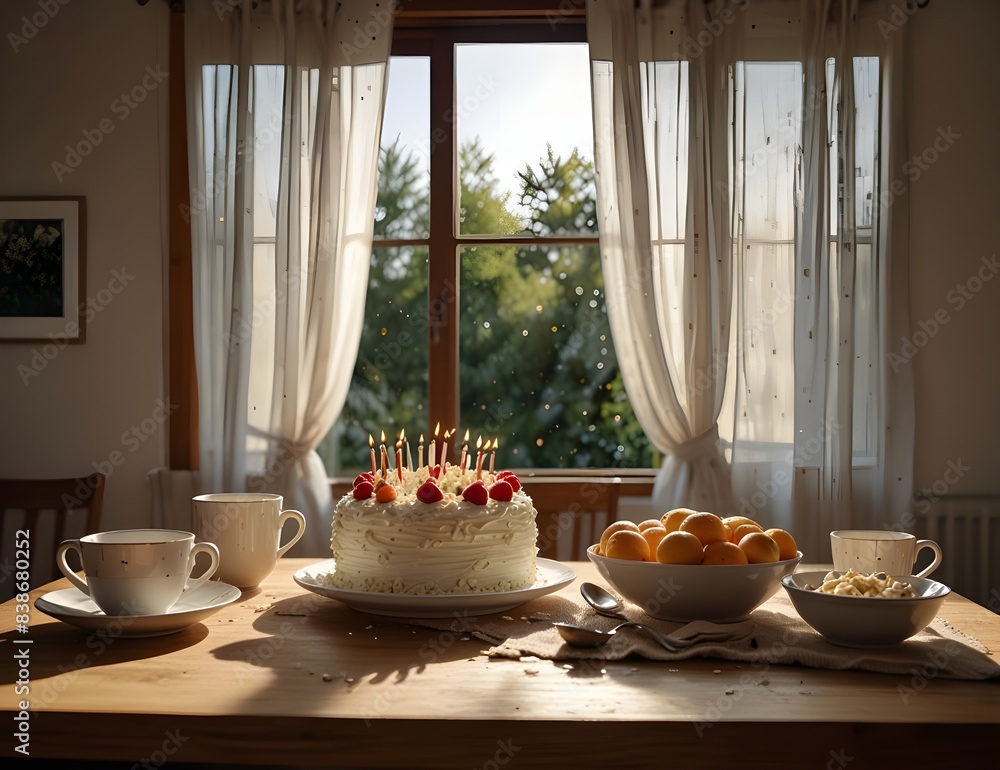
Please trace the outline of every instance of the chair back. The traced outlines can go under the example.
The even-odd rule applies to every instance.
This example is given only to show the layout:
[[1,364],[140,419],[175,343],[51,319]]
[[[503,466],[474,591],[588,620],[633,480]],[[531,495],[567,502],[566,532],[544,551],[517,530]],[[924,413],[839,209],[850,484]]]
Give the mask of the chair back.
[[17,573],[25,571],[22,567],[27,566],[30,588],[34,589],[60,576],[55,563],[55,554],[58,544],[64,540],[100,531],[100,525],[106,477],[99,472],[84,477],[51,479],[0,479],[0,586],[0,599],[6,600],[14,596]]
[[617,518],[622,479],[616,476],[524,478],[521,482],[526,485],[538,512],[537,520],[539,556],[559,560],[587,560],[586,550],[592,544],[598,541],[606,526]]

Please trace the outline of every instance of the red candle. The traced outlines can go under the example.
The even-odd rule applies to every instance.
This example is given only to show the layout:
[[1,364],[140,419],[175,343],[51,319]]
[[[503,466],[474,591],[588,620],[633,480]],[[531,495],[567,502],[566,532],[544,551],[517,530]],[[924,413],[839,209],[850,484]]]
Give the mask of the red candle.
[[377,469],[376,464],[376,459],[374,447],[374,439],[370,433],[369,438],[370,453],[371,463],[371,470],[373,477],[376,473]]
[[383,479],[386,477],[387,455],[385,444],[385,434],[382,430],[380,439],[381,465],[381,475]]
[[397,439],[396,446],[396,461],[397,475],[400,482],[402,482],[403,478],[402,471],[402,442]]

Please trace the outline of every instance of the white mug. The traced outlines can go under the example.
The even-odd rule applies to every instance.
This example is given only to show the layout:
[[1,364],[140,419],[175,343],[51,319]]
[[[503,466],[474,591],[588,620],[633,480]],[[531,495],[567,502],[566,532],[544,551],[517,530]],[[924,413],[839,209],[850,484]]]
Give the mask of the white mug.
[[[218,493],[197,496],[192,499],[193,528],[200,538],[216,544],[220,552],[220,566],[214,578],[242,589],[255,588],[272,572],[277,562],[304,534],[306,523],[303,513],[293,510],[282,510],[283,497],[279,495],[262,493]],[[279,545],[282,528],[289,519],[298,522],[297,531],[285,544]]]
[[[219,564],[219,552],[214,544],[202,542],[196,543],[193,533],[175,530],[151,529],[111,531],[87,535],[79,539],[62,541],[56,552],[57,565],[70,582],[86,594],[109,616],[165,615],[184,593],[201,585],[213,575]],[[199,578],[189,579],[199,553],[208,553],[211,560],[209,568]],[[69,565],[65,556],[71,550],[76,551],[86,576],[84,581]]]
[[842,573],[852,569],[862,573],[883,572],[894,577],[903,577],[912,575],[918,552],[925,548],[931,549],[935,556],[931,564],[915,576],[923,578],[932,573],[942,562],[942,550],[936,542],[929,540],[917,540],[914,535],[903,532],[879,530],[841,530],[831,532],[831,541],[834,569]]

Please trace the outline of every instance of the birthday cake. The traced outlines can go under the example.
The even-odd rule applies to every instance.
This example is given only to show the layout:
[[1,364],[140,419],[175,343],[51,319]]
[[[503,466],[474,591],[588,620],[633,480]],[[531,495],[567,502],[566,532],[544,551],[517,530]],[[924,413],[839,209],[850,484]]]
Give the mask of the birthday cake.
[[373,592],[424,595],[500,592],[525,588],[535,583],[537,540],[536,511],[530,497],[524,493],[516,476],[510,471],[494,473],[479,468],[448,464],[378,471],[357,476],[353,490],[338,501],[333,514],[331,548],[336,569],[324,581],[339,588]]

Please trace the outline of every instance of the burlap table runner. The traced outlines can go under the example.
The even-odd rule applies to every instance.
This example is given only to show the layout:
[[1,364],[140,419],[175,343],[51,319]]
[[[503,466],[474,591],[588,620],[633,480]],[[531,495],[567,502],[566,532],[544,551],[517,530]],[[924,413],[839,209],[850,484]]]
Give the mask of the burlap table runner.
[[[635,655],[652,660],[673,661],[696,657],[707,657],[764,664],[787,664],[838,670],[855,669],[886,673],[962,679],[1000,679],[1000,665],[986,646],[939,618],[898,647],[882,650],[861,650],[831,644],[801,620],[784,593],[777,594],[751,615],[752,625],[742,638],[725,642],[702,642],[671,653],[637,630],[621,630],[605,645],[598,648],[573,647],[565,644],[552,623],[560,620],[606,631],[623,621],[597,615],[590,607],[558,595],[545,596],[502,614],[470,616],[457,613],[450,618],[408,620],[412,624],[474,636],[493,645],[485,652],[493,657],[518,659],[527,656],[551,660],[597,659],[612,661]],[[683,633],[684,624],[653,620],[629,604],[623,614],[630,620],[646,623],[667,634]]]

